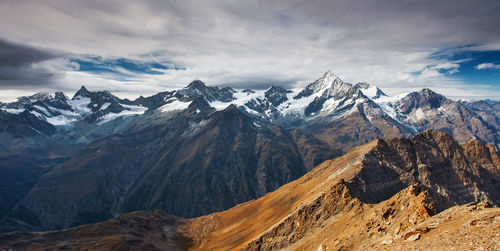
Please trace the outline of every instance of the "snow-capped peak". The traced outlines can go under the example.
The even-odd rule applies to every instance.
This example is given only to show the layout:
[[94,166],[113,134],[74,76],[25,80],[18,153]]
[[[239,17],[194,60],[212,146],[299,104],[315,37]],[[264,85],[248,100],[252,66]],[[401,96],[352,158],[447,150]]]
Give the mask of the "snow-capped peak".
[[198,80],[195,80],[193,81],[186,87],[183,89],[188,89],[192,88],[194,89],[203,90],[207,88],[207,86],[202,81]]
[[345,82],[342,81],[342,80],[335,75],[333,74],[329,71],[327,71],[323,76],[312,84],[313,91],[316,92],[322,90],[326,88],[330,88],[336,86],[334,85],[339,85]]
[[64,93],[59,91],[60,92],[55,92],[55,99],[62,100],[67,100],[68,98]]
[[336,76],[329,71],[328,71],[319,79],[312,83],[308,85],[299,93],[293,99],[300,99],[304,97],[308,97],[312,95],[316,96],[325,94],[331,97],[331,94],[343,89],[348,89],[353,86],[348,83],[346,83]]
[[77,97],[89,97],[90,93],[90,90],[89,92],[83,84],[80,89],[76,92],[72,99],[75,99]]
[[26,97],[27,96],[18,97],[17,103],[18,102],[24,104],[29,104],[33,103],[37,101],[41,101],[50,100],[52,99],[52,97],[49,93],[45,92],[40,92]]
[[52,99],[52,97],[49,93],[45,92],[41,92],[37,93],[29,97],[31,100],[36,101],[43,101]]

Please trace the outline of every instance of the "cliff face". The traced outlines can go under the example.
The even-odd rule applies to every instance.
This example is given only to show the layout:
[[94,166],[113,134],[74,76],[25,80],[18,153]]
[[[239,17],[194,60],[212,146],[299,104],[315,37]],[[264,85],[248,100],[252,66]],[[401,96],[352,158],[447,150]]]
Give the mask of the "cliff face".
[[[434,198],[438,199],[438,209],[441,210],[457,204],[462,204],[473,201],[490,200],[497,204],[500,203],[499,191],[500,185],[497,181],[499,166],[492,154],[498,158],[498,153],[476,140],[461,146],[445,133],[427,130],[409,139],[402,139],[378,140],[377,144],[368,154],[363,161],[364,168],[352,181],[348,182],[352,192],[361,200],[370,203],[377,203],[388,198],[410,184],[418,183],[429,190]],[[472,150],[471,144],[477,147]]]

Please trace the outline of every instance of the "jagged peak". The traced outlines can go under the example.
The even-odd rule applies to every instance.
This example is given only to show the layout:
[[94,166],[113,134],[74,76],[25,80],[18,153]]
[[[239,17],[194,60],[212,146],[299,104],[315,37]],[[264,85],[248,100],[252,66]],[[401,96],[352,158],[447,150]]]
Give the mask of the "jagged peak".
[[424,88],[422,89],[418,92],[418,93],[430,95],[438,95],[438,94],[429,88]]
[[329,70],[327,71],[323,74],[322,78],[332,78],[337,79],[342,81],[338,76],[334,74]]
[[67,100],[68,98],[63,92],[59,91],[57,92],[55,92],[55,99],[63,100]]
[[325,72],[322,77],[313,83],[313,89],[316,91],[326,88],[334,86],[336,84],[340,84],[345,82],[340,79],[340,78],[333,74],[329,71]]
[[328,71],[320,78],[314,82],[306,86],[298,95],[293,98],[298,99],[304,97],[310,96],[314,93],[319,93],[320,95],[327,91],[329,96],[333,94],[339,92],[345,92],[352,88],[351,84],[343,81],[332,73]]
[[186,88],[203,89],[207,87],[205,83],[200,80],[196,80],[192,81],[187,87],[184,88]]
[[280,86],[271,85],[271,87],[269,87],[265,93],[277,92],[284,93],[289,92],[286,89]]
[[220,91],[232,93],[236,93],[237,91],[236,92],[233,88],[229,87],[224,87],[220,89]]
[[432,89],[428,88],[424,88],[422,89],[409,94],[410,95],[425,97],[429,97],[446,98],[442,95],[433,91]]
[[80,91],[85,92],[89,92],[87,88],[83,85],[82,85],[79,90]]
[[407,107],[406,110],[417,108],[425,106],[428,106],[432,108],[438,108],[448,99],[444,96],[435,92],[428,88],[424,88],[419,91],[412,92],[405,96],[400,102],[405,103]]
[[79,96],[82,97],[88,97],[91,93],[83,84],[78,91],[77,91],[73,97],[73,99],[74,99]]
[[412,139],[425,138],[429,140],[440,141],[455,142],[453,138],[448,134],[444,132],[440,131],[432,130],[433,129],[428,129],[426,130],[416,134]]
[[29,96],[22,96],[17,98],[17,102],[24,103],[22,104],[27,104],[39,101],[44,101],[53,99],[52,95],[51,95],[47,92],[39,92]]
[[50,99],[53,97],[47,92],[40,92],[36,93],[30,96],[30,98],[33,98],[38,100],[43,99]]

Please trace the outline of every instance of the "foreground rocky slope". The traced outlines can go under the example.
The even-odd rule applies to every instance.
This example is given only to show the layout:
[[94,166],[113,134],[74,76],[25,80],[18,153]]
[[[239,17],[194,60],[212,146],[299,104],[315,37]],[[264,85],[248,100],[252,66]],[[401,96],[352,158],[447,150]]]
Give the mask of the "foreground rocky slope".
[[[228,210],[193,219],[164,223],[165,229],[174,229],[178,239],[170,238],[171,244],[196,250],[230,250],[234,249],[253,250],[285,249],[292,250],[382,249],[451,248],[498,248],[500,209],[489,207],[500,204],[498,176],[500,165],[498,154],[494,149],[474,140],[460,146],[447,134],[434,131],[424,131],[410,139],[398,138],[387,140],[377,140],[356,148],[341,157],[324,162],[302,177],[257,200],[246,202]],[[0,237],[0,247],[36,246],[41,243],[53,246],[59,245],[70,238],[62,235],[63,231],[55,234],[59,236],[57,243],[42,236],[48,234],[5,234]],[[89,242],[96,245],[109,238],[98,239],[94,236]],[[157,236],[159,231],[152,230],[145,233]],[[64,231],[78,231],[86,226]],[[83,230],[82,237],[89,233]],[[108,233],[102,236],[114,236]]]

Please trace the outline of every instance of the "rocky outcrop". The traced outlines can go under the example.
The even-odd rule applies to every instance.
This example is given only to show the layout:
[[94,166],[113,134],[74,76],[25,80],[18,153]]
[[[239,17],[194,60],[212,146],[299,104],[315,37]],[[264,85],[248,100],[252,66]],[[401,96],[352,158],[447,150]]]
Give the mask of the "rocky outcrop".
[[[440,132],[427,130],[409,139],[402,139],[378,140],[375,148],[364,158],[363,162],[366,168],[362,170],[358,176],[349,183],[352,191],[355,195],[359,194],[358,198],[370,203],[377,203],[390,197],[397,191],[414,183],[422,184],[432,193],[434,198],[441,198],[439,208],[441,210],[457,204],[462,204],[473,201],[486,200],[491,200],[500,205],[499,191],[500,187],[496,181],[497,175],[488,171],[493,164],[490,152],[485,152],[480,164],[476,159],[482,155],[479,153],[472,157],[457,143],[447,134]],[[478,142],[485,149],[485,144]],[[498,157],[497,152],[492,153]]]

